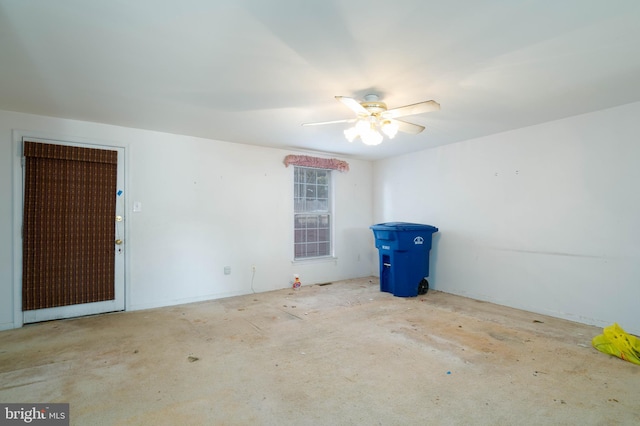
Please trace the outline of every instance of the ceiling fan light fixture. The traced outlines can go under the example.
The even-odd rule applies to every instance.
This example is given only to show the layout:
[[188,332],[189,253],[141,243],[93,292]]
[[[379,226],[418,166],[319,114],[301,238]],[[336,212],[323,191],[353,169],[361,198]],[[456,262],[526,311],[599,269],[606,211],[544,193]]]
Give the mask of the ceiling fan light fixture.
[[360,135],[367,132],[371,130],[371,123],[366,119],[362,119],[361,117],[356,123],[354,127]]
[[383,139],[383,135],[377,130],[381,127],[376,116],[368,116],[359,118],[356,123],[355,126],[344,130],[344,134],[348,141],[351,142],[359,136],[364,144],[372,146],[379,145]]
[[344,133],[346,138],[349,142],[352,142],[358,137],[359,133],[356,127],[351,127],[345,130],[344,129]]
[[399,129],[399,125],[394,121],[388,120],[384,120],[386,121],[383,121],[380,127],[383,132],[384,133],[391,139],[393,139],[397,133]]
[[383,138],[382,134],[373,128],[369,128],[366,132],[360,133],[360,137],[363,143],[367,145],[372,146],[378,145],[382,142]]

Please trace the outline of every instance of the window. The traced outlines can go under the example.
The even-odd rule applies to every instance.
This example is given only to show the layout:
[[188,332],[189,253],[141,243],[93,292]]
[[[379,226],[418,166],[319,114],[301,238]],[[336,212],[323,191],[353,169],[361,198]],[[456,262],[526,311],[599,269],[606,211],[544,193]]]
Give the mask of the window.
[[331,256],[331,170],[302,167],[294,167],[294,255],[295,259],[302,259]]

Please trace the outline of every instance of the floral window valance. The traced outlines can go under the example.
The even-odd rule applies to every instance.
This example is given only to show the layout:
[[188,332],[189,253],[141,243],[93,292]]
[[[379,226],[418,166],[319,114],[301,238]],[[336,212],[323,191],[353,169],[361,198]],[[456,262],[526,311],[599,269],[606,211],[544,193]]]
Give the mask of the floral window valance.
[[284,160],[284,163],[287,168],[290,165],[328,169],[337,170],[341,172],[349,171],[349,164],[345,161],[339,160],[334,158],[330,159],[314,157],[303,155],[287,155]]

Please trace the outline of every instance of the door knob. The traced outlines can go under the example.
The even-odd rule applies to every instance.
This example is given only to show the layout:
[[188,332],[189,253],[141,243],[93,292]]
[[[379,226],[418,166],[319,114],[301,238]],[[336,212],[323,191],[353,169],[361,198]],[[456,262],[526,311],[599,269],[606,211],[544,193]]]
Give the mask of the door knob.
[[121,245],[123,241],[121,240],[123,239],[116,239],[115,242],[116,245]]

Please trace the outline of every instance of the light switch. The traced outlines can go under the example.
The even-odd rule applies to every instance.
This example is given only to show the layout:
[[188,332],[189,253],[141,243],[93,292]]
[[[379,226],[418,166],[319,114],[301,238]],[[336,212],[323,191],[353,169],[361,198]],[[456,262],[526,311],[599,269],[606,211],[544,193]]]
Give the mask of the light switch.
[[133,204],[133,212],[141,212],[142,210],[142,203],[138,201],[135,201]]

